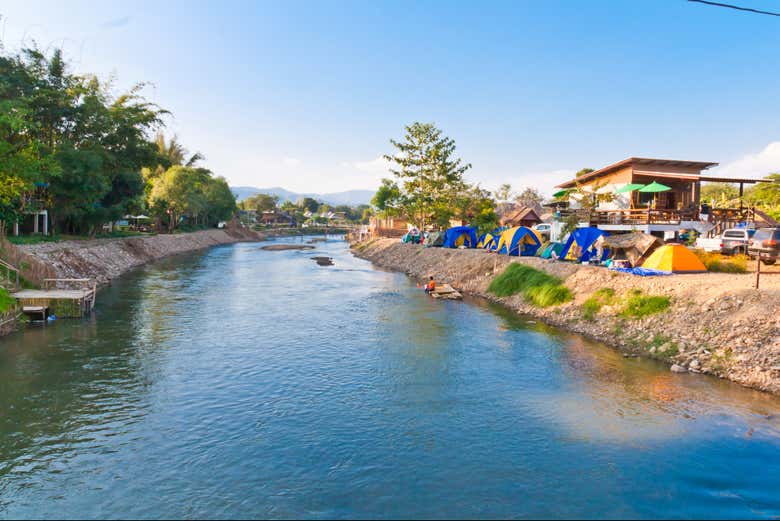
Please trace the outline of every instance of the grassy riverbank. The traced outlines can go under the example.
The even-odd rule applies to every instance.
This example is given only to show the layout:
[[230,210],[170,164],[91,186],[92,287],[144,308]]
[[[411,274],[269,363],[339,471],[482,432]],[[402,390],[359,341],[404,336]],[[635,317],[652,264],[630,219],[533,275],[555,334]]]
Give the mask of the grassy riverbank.
[[[601,268],[525,257],[508,257],[477,250],[454,250],[403,244],[391,238],[356,246],[355,254],[387,268],[404,272],[420,280],[432,275],[439,281],[449,283],[464,292],[497,301],[520,313],[532,315],[548,323],[612,345],[627,354],[652,357],[692,372],[708,373],[759,389],[780,394],[780,277],[767,277],[759,291],[752,288],[754,277],[749,274],[715,273],[642,278]],[[551,299],[533,296],[541,293],[559,295]],[[560,288],[553,292],[548,288]]]

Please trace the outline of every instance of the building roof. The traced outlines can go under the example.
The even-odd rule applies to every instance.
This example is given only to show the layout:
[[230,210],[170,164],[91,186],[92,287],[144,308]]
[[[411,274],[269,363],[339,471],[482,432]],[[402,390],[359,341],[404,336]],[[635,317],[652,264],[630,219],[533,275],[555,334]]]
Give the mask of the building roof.
[[696,168],[700,170],[704,170],[712,167],[718,165],[718,163],[708,162],[677,160],[650,158],[630,157],[574,179],[558,185],[559,188],[567,188],[574,187],[578,183],[586,182],[629,166],[644,166],[690,168]]
[[766,179],[757,179],[735,178],[718,177],[706,176],[702,176],[698,179],[701,181],[708,182],[731,183],[744,183],[748,184],[761,183],[768,183],[773,181]]
[[515,222],[519,222],[528,220],[532,220],[536,221],[541,222],[541,219],[537,213],[533,208],[523,206],[515,210],[509,212],[502,217],[500,221],[503,223]]

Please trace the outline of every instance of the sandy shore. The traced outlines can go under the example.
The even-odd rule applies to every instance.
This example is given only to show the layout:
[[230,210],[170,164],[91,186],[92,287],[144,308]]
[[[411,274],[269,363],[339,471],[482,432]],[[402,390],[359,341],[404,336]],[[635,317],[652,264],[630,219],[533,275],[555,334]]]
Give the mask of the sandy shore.
[[[432,274],[438,281],[448,283],[466,293],[500,302],[520,313],[532,315],[548,323],[606,343],[633,355],[648,356],[664,360],[688,371],[706,373],[729,379],[749,387],[780,394],[780,275],[762,278],[760,291],[753,289],[755,274],[727,274],[713,273],[644,278],[610,271],[606,269],[540,259],[501,256],[480,250],[454,250],[403,244],[393,239],[382,239],[354,248],[355,254],[385,268],[401,271],[421,281]],[[497,299],[486,291],[491,280],[511,262],[524,263],[560,277],[574,294],[574,300],[561,306],[540,309],[526,303],[521,296]],[[619,297],[637,288],[647,295],[663,295],[671,297],[671,306],[667,311],[641,319],[631,319],[620,315],[619,310],[606,306],[590,320],[583,317],[582,303],[601,288],[613,288]]]

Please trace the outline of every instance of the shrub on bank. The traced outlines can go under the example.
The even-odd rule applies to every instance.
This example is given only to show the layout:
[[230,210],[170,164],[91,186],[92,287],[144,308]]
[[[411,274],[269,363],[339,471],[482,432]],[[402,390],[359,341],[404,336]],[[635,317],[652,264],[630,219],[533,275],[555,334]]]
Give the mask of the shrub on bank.
[[0,287],[0,313],[4,313],[8,311],[16,306],[16,299],[9,294],[6,289]]
[[621,315],[633,318],[642,318],[654,314],[662,312],[669,308],[671,303],[671,298],[667,296],[652,296],[642,295],[640,290],[633,290],[626,301]]
[[694,250],[694,252],[699,258],[708,270],[712,272],[735,273],[747,273],[747,263],[750,258],[745,255],[724,256],[720,253],[714,252],[706,252],[703,250]]
[[547,307],[564,303],[573,298],[570,290],[562,284],[560,279],[544,272],[522,264],[512,263],[501,274],[494,278],[487,290],[499,297],[506,297],[522,293],[526,301],[538,307]]
[[582,306],[583,316],[585,319],[590,321],[594,319],[596,314],[600,311],[603,306],[614,304],[615,291],[611,288],[601,288],[595,292],[592,296],[585,301]]

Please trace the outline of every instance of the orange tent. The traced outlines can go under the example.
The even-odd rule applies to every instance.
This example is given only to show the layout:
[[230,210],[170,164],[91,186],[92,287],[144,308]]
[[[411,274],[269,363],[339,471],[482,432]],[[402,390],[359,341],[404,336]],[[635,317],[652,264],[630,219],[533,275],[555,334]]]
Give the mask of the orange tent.
[[698,257],[693,252],[683,245],[679,244],[668,244],[659,248],[649,256],[642,266],[644,268],[654,269],[676,273],[687,273],[706,272],[707,269]]

